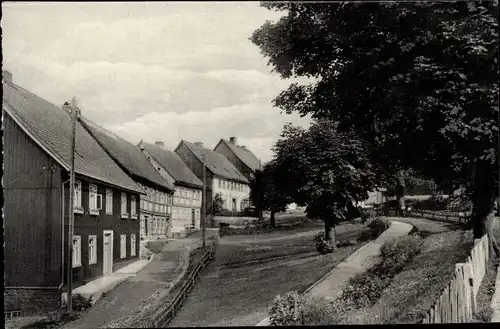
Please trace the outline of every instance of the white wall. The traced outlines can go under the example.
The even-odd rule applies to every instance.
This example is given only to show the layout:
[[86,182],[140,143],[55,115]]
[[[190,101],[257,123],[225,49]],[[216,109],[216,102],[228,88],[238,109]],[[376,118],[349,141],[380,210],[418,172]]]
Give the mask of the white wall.
[[236,202],[236,211],[240,211],[245,209],[242,209],[242,200],[249,200],[249,196],[250,190],[248,184],[244,184],[217,177],[214,177],[213,182],[213,198],[216,194],[220,194],[224,200],[224,209],[229,210],[233,210],[233,198]]
[[173,232],[180,232],[186,228],[193,226],[192,217],[192,212],[194,209],[195,215],[195,220],[194,227],[198,229],[200,228],[200,216],[202,200],[202,190],[194,189],[178,186],[176,186],[174,193],[172,216],[172,228]]

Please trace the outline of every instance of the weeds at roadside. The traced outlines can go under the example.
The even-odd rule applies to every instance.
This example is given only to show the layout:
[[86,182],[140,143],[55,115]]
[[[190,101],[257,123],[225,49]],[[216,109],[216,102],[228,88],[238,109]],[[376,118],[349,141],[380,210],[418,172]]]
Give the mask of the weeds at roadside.
[[21,327],[21,329],[53,329],[58,328],[67,323],[76,320],[80,317],[80,314],[76,312],[71,313],[71,314],[65,311],[56,311],[49,314],[46,318],[33,322]]

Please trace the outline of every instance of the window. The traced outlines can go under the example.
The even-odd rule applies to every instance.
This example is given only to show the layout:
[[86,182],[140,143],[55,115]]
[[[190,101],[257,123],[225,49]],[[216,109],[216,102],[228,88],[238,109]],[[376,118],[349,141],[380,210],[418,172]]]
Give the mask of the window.
[[96,264],[97,262],[97,236],[95,235],[89,235],[89,243],[88,248],[89,260],[89,264]]
[[106,189],[106,214],[112,215],[113,213],[113,193],[111,189]]
[[120,234],[120,258],[126,258],[126,234],[122,234],[121,236]]
[[89,213],[92,215],[99,215],[98,202],[97,186],[92,184],[90,184],[89,187]]
[[81,237],[79,236],[73,236],[73,240],[72,257],[72,266],[73,268],[82,266],[81,265]]
[[75,181],[74,192],[74,212],[79,213],[83,213],[82,202],[82,186],[81,181]]
[[133,218],[137,218],[136,205],[137,205],[136,200],[136,196],[132,195],[131,198],[131,215]]
[[127,194],[125,193],[121,193],[121,212],[122,218],[124,217],[128,217],[127,206]]
[[136,236],[135,234],[131,234],[130,241],[131,239],[131,256],[136,256]]
[[218,186],[219,188],[223,187],[221,186],[222,184],[221,185],[221,180],[218,180]]

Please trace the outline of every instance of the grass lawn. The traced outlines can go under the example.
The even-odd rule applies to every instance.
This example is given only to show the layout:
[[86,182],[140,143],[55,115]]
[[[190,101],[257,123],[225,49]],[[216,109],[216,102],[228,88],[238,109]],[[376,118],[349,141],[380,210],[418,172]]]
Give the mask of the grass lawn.
[[[236,236],[222,237],[220,243],[222,245],[232,245],[228,248],[219,248],[217,254],[218,264],[224,266],[241,264],[261,260],[266,260],[277,257],[281,257],[294,255],[297,256],[301,254],[305,256],[310,255],[316,255],[317,251],[313,239],[314,234],[323,228],[317,228],[314,230],[303,228],[293,230],[293,232],[283,232],[272,234],[259,235],[254,237],[242,236],[234,237]],[[354,239],[360,234],[361,230],[365,226],[361,224],[346,224],[348,223],[337,226],[336,231],[339,239],[345,240]]]
[[402,271],[394,277],[391,283],[383,292],[379,300],[373,306],[355,311],[348,318],[347,323],[352,324],[385,324],[408,323],[417,323],[421,321],[436,299],[453,276],[456,263],[464,262],[473,245],[472,232],[456,230],[447,232],[433,234],[424,239],[424,247],[421,253],[414,258]]

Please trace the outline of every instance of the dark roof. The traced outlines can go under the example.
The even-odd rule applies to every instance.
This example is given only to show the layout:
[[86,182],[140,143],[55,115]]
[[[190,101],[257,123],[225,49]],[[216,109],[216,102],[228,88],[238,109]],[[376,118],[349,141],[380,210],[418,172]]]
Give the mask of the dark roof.
[[[249,183],[245,176],[241,174],[233,164],[223,155],[212,150],[207,148],[202,148],[206,155],[206,168],[211,171],[215,175],[220,176],[225,178],[242,182]],[[195,155],[200,161],[203,161],[202,150],[200,147],[192,143],[182,140],[181,143],[184,143]]]
[[125,140],[85,118],[79,118],[82,122],[89,130],[91,134],[108,153],[116,161],[131,175],[144,179],[161,188],[165,188],[172,191],[174,188],[171,184],[161,177],[161,176],[154,168],[142,153],[139,147]]
[[244,147],[236,145],[234,145],[230,142],[222,138],[222,142],[226,143],[228,146],[239,159],[249,168],[254,171],[258,169],[261,169],[261,164],[259,160],[251,151]]
[[179,156],[179,155],[174,152],[153,144],[142,142],[142,143],[151,156],[178,182],[199,187],[203,187],[203,183],[186,165]]
[[[71,118],[67,112],[53,104],[14,84],[3,83],[3,104],[7,111],[22,128],[58,162],[69,171],[70,158]],[[75,169],[76,173],[125,189],[141,193],[145,193],[107,154],[81,124],[76,122]]]

